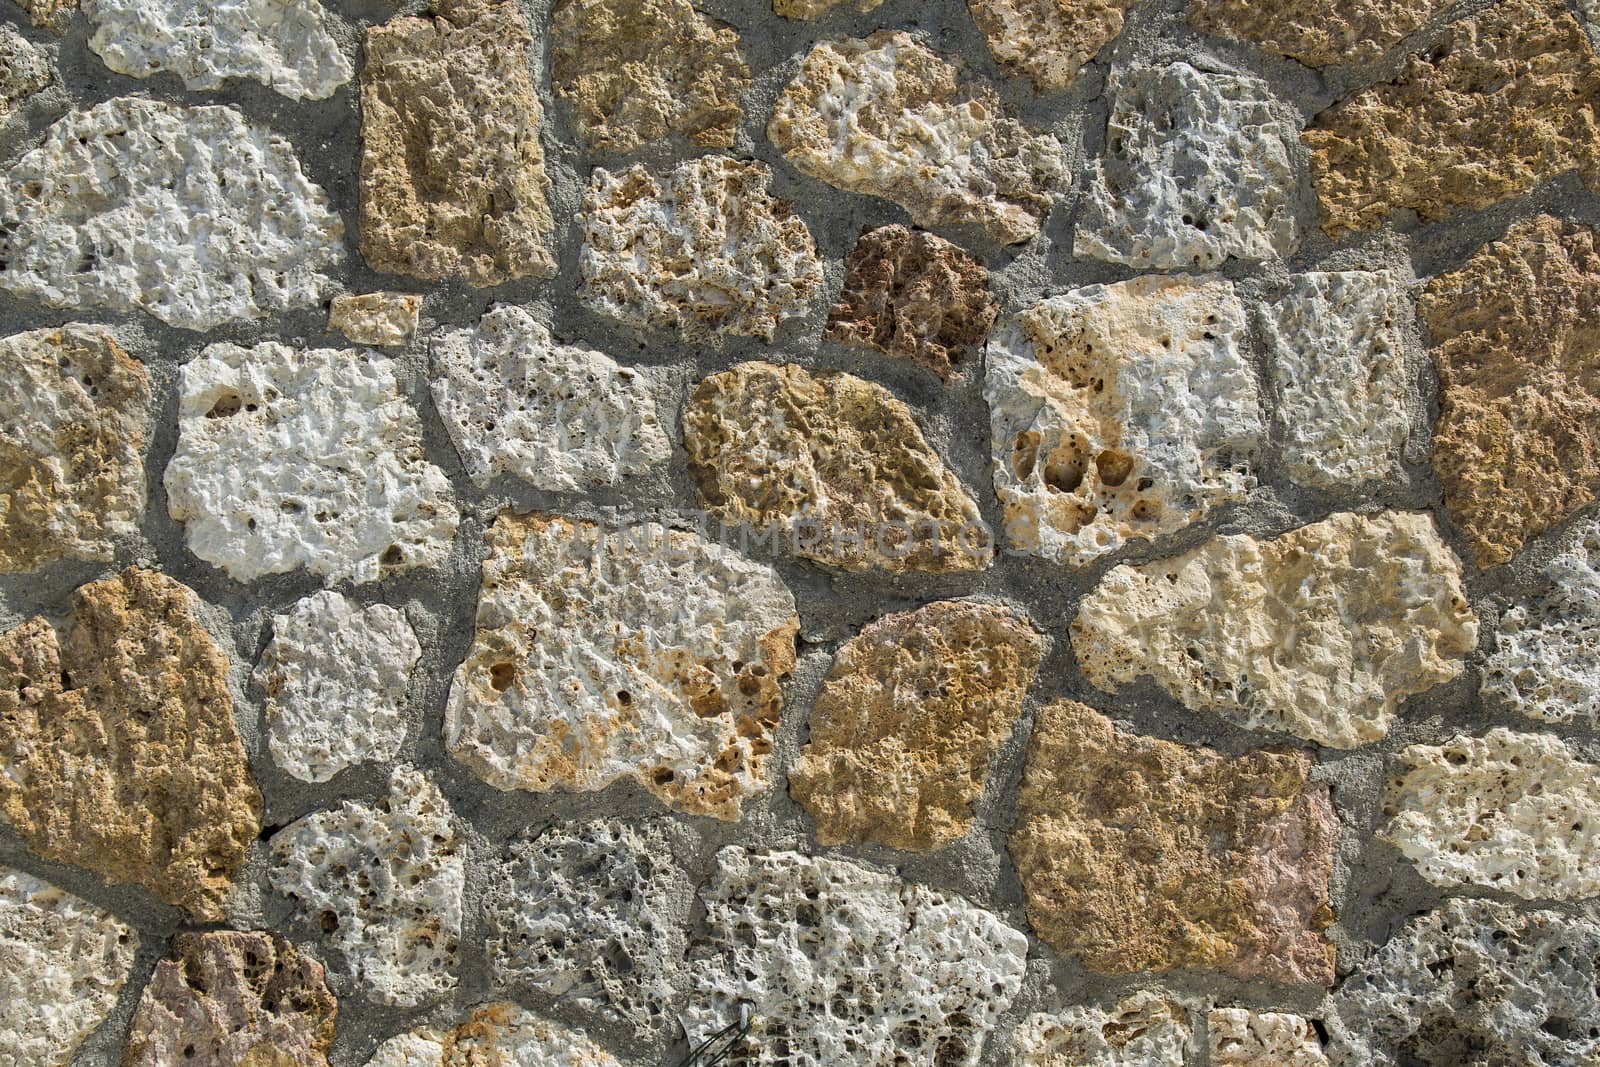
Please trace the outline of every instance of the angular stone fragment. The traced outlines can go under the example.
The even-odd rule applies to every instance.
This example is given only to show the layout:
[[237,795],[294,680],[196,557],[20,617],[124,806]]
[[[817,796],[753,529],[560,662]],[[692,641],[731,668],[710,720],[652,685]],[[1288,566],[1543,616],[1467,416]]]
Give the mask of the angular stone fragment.
[[596,310],[638,330],[653,329],[679,332],[686,340],[714,342],[723,335],[754,336],[770,341],[782,320],[804,314],[822,284],[822,269],[810,231],[788,203],[770,195],[770,167],[713,155],[683,162],[659,178],[637,165],[617,175],[596,167],[583,203],[584,246],[580,254],[580,297]]
[[1600,488],[1600,341],[1592,325],[1600,310],[1600,250],[1594,230],[1543,215],[1512,227],[1502,240],[1484,246],[1457,269],[1433,279],[1419,299],[1419,312],[1431,335],[1433,360],[1440,378],[1440,415],[1434,436],[1434,460],[1452,517],[1463,528],[1479,567],[1507,562],[1524,544],[1594,501]]
[[620,1062],[584,1034],[540,1019],[511,1003],[489,1003],[476,1008],[464,1021],[446,1031],[423,1026],[379,1044],[366,1067],[621,1067]]
[[212,345],[181,369],[178,446],[164,476],[170,515],[185,524],[189,550],[241,582],[303,568],[332,580],[373,581],[400,570],[437,565],[448,555],[459,518],[445,474],[425,459],[420,420],[400,391],[394,362],[357,350],[299,349],[265,341],[251,349],[228,343]]
[[49,59],[7,23],[0,26],[0,124],[5,123],[26,100],[47,86],[54,79],[53,69]]
[[1210,1061],[1213,1067],[1328,1067],[1328,1061],[1315,1030],[1309,1021],[1298,1015],[1275,1012],[1259,1012],[1241,1008],[1214,1008],[1208,1014]]
[[1325,785],[1308,781],[1312,760],[1304,753],[1257,749],[1237,756],[1121,732],[1110,720],[1085,706],[1064,699],[1042,708],[1031,739],[1009,849],[1024,888],[1029,922],[1042,940],[1058,952],[1074,954],[1091,971],[1110,974],[1209,967],[1239,978],[1332,984],[1335,951],[1323,932],[1333,919],[1328,892],[1339,828]]
[[146,500],[143,453],[149,428],[150,383],[143,366],[123,352],[106,330],[91,325],[69,324],[59,329],[33,331],[0,339],[0,376],[8,385],[0,394],[0,573],[24,572],[61,558],[108,561],[114,556],[114,540],[138,530]]
[[1582,27],[1559,0],[1503,0],[1474,17],[1452,23],[1435,46],[1408,59],[1393,81],[1365,90],[1320,113],[1304,133],[1324,231],[1334,238],[1377,226],[1399,211],[1414,211],[1424,221],[1436,221],[1465,210],[1477,210],[1526,193],[1542,182],[1575,169],[1591,189],[1600,190],[1600,130],[1593,116],[1600,103],[1600,61]]
[[1525,604],[1516,604],[1502,615],[1495,637],[1496,645],[1483,667],[1481,689],[1484,696],[1493,698],[1532,718],[1558,723],[1591,722],[1600,717],[1600,528],[1589,531],[1583,549],[1555,557],[1544,570],[1548,583]]
[[173,942],[172,957],[158,964],[133,1017],[121,1067],[168,1067],[181,1063],[202,1067],[326,1067],[328,1047],[333,1042],[337,1002],[325,983],[323,966],[275,933],[222,930],[203,933],[178,933]]
[[679,811],[735,820],[744,798],[768,789],[768,763],[783,700],[778,681],[793,669],[798,621],[793,597],[774,571],[696,534],[640,522],[619,530],[553,516],[503,514],[489,527],[474,641],[453,679],[443,721],[446,748],[482,779],[498,789],[595,791],[629,777]]
[[622,1024],[643,1040],[660,1033],[674,1020],[684,994],[684,957],[693,887],[673,856],[688,849],[681,828],[662,819],[647,822],[610,820],[550,828],[533,839],[514,842],[485,899],[487,950],[496,987],[572,1007],[603,1024]]
[[1293,277],[1287,293],[1265,309],[1262,321],[1271,358],[1271,380],[1276,402],[1275,430],[1290,477],[1304,486],[1337,490],[1398,475],[1402,450],[1410,433],[1406,371],[1399,323],[1409,311],[1398,283],[1388,271],[1307,272]]
[[740,1018],[741,1005],[748,1005],[753,1028],[734,1054],[734,1061],[749,1067],[777,1067],[788,1064],[934,1064],[967,1067],[977,1064],[984,1040],[1019,989],[1028,947],[1024,935],[968,901],[843,860],[806,857],[793,852],[754,853],[732,846],[719,851],[711,882],[701,890],[709,935],[690,949],[691,997],[681,1019],[692,1045]]
[[1007,115],[992,87],[966,78],[958,67],[901,32],[881,31],[868,38],[825,41],[814,46],[777,102],[767,130],[771,140],[799,171],[845,191],[881,197],[902,206],[919,226],[977,225],[1002,245],[1023,242],[1036,235],[1066,178],[1064,153],[1054,136],[1034,133]]
[[1003,70],[1012,75],[1030,77],[1037,92],[1063,90],[1072,84],[1081,68],[1121,32],[1125,12],[1136,0],[967,0],[974,21],[985,36],[990,53]]
[[425,775],[405,765],[391,772],[388,796],[375,805],[347,800],[337,808],[309,814],[276,834],[270,842],[274,863],[267,873],[271,887],[294,902],[301,918],[320,927],[327,942],[343,956],[345,970],[362,996],[377,1003],[412,1008],[437,999],[457,988],[466,846],[457,838],[449,803]]
[[958,363],[986,341],[998,311],[998,303],[988,289],[988,275],[982,260],[933,234],[895,224],[863,233],[845,261],[846,276],[841,293],[829,317],[823,338],[837,343],[869,348],[928,367],[948,383],[959,375]]
[[411,672],[421,657],[421,647],[403,611],[380,603],[359,610],[338,593],[324,590],[300,600],[287,614],[273,615],[273,634],[255,669],[252,681],[266,693],[266,742],[278,767],[299,780],[324,783],[346,767],[362,762],[392,762],[404,741],[405,725],[402,706]]
[[1212,710],[1242,727],[1280,730],[1324,745],[1349,749],[1384,737],[1401,701],[1461,674],[1460,658],[1477,647],[1477,621],[1461,582],[1460,565],[1426,514],[1385,512],[1370,517],[1342,512],[1268,540],[1241,535],[1220,536],[1183,555],[1139,566],[1119,565],[1082,602],[1072,628],[1073,649],[1086,679],[1110,693],[1144,675],[1191,710]]
[[1043,654],[1043,639],[1026,621],[1002,606],[945,600],[877,620],[839,650],[810,718],[810,740],[789,777],[790,791],[815,819],[817,839],[825,845],[871,842],[913,850],[936,848],[962,837],[972,829],[972,806],[984,790],[991,757],[1010,735]]
[[58,36],[65,34],[77,5],[77,0],[16,0],[17,4],[27,12],[31,24],[52,34]]
[[224,106],[186,107],[143,98],[121,97],[69,114],[49,127],[40,146],[21,156],[0,182],[0,287],[53,307],[101,307],[117,310],[140,309],[171,325],[197,331],[317,303],[332,283],[319,269],[342,260],[343,224],[322,189],[305,178],[288,142]]
[[1229,259],[1268,260],[1288,258],[1301,238],[1296,215],[1301,163],[1297,121],[1258,78],[1200,70],[1182,61],[1163,66],[1114,71],[1107,89],[1113,98],[1106,134],[1105,156],[1094,164],[1078,217],[1074,253],[1140,269],[1214,269]]
[[500,474],[512,474],[544,490],[561,491],[617,484],[668,460],[672,446],[657,417],[652,378],[640,371],[623,368],[597,350],[555,344],[548,327],[525,309],[499,305],[485,313],[475,328],[443,332],[431,342],[434,400],[469,475],[482,486]]
[[137,932],[110,913],[23,872],[0,866],[0,1050],[0,1059],[10,1067],[54,1067],[70,1063],[80,1043],[106,1020],[132,970],[140,939]]
[[688,0],[566,0],[554,12],[551,30],[552,82],[557,94],[572,102],[577,130],[592,151],[625,153],[675,132],[701,148],[729,148],[742,115],[740,97],[750,87],[750,70],[739,49],[739,35],[731,25],[698,13]]
[[364,294],[339,294],[331,300],[328,327],[329,331],[337,330],[353,343],[366,345],[397,346],[408,344],[418,328],[422,303],[422,295],[396,292],[376,292]]
[[1350,975],[1331,998],[1327,1022],[1331,1037],[1328,1056],[1336,1067],[1458,1067],[1465,1065],[1555,1065],[1583,1067],[1600,1056],[1600,926],[1588,919],[1549,911],[1520,912],[1507,905],[1484,899],[1454,899],[1410,921]]
[[1189,26],[1200,32],[1250,41],[1272,52],[1289,56],[1312,67],[1371,62],[1453,5],[1451,0],[1301,0],[1266,2],[1259,0],[1188,0]]
[[456,280],[482,288],[525,277],[549,278],[557,269],[548,241],[555,224],[548,201],[549,184],[539,133],[543,115],[531,72],[542,62],[529,26],[514,0],[434,0],[431,17],[398,17],[367,29],[361,85],[360,251],[370,268],[436,282]]
[[1150,991],[1138,991],[1118,1002],[1111,1011],[1091,1006],[1075,1006],[1055,1015],[1035,1014],[1024,1020],[1015,1033],[1015,1067],[1183,1067],[1189,1034],[1188,1012],[1181,1005]]
[[[799,20],[804,19],[814,19],[847,2],[847,0],[772,0],[772,6],[775,13],[783,17]],[[869,12],[881,6],[884,0],[855,0],[851,5],[852,10],[861,13]]]
[[291,99],[325,99],[352,77],[352,66],[324,25],[325,12],[318,0],[83,0],[83,10],[95,28],[88,45],[112,71],[142,79],[165,71],[178,75],[189,90],[221,89],[230,78],[250,78]]
[[198,599],[186,586],[153,571],[130,569],[117,577],[80,586],[72,596],[69,625],[60,634],[41,616],[0,635],[0,811],[31,850],[49,859],[82,866],[111,881],[140,883],[168,903],[185,908],[199,921],[221,921],[223,902],[260,828],[261,802],[236,729],[227,683],[228,659],[197,618]]
[[989,564],[991,547],[975,500],[923,436],[909,409],[884,387],[842,372],[811,373],[799,366],[752,361],[706,378],[692,392],[683,415],[683,441],[702,504],[725,524],[750,527],[763,536],[770,532],[794,554],[843,570],[962,572],[980,570]]

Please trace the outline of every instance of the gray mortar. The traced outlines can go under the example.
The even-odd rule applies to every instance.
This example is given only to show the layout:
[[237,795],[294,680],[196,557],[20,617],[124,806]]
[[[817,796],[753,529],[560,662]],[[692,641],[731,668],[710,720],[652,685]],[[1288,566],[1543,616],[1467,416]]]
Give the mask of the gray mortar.
[[[423,1022],[450,1024],[470,1005],[492,997],[478,906],[492,865],[512,837],[583,817],[658,817],[662,806],[631,782],[594,794],[497,793],[446,755],[439,735],[450,676],[470,642],[485,527],[502,508],[641,518],[696,507],[681,444],[666,469],[611,490],[545,494],[505,477],[480,490],[468,480],[428,394],[427,337],[435,328],[471,326],[493,302],[531,305],[549,316],[557,340],[598,348],[626,364],[657,368],[662,425],[675,426],[688,388],[706,374],[758,356],[846,370],[885,384],[912,407],[936,448],[976,493],[990,527],[1001,528],[989,474],[989,422],[976,360],[953,388],[906,362],[818,341],[847,252],[863,228],[910,220],[892,203],[840,192],[794,171],[763,135],[774,101],[815,39],[904,28],[988,78],[1026,122],[1060,136],[1078,176],[1103,147],[1106,73],[1115,66],[1186,59],[1200,67],[1260,75],[1303,121],[1355,90],[1393,76],[1405,54],[1432,45],[1442,23],[1489,5],[1472,0],[1371,64],[1319,73],[1247,45],[1196,35],[1185,26],[1182,0],[1151,0],[1131,11],[1124,31],[1066,92],[1037,96],[1026,81],[1001,77],[961,0],[892,0],[865,16],[843,8],[809,24],[774,17],[766,0],[703,0],[698,6],[737,27],[755,76],[732,155],[770,164],[775,194],[793,201],[826,260],[827,291],[806,316],[783,323],[773,344],[742,337],[711,348],[629,331],[577,302],[578,206],[591,167],[663,166],[698,152],[682,141],[650,145],[627,157],[588,155],[572,127],[571,108],[551,97],[547,56],[539,73],[560,269],[557,279],[476,290],[457,284],[428,285],[367,270],[356,249],[359,101],[354,81],[326,101],[289,101],[250,81],[234,80],[221,92],[187,92],[171,74],[138,81],[109,71],[89,49],[82,16],[59,43],[30,28],[10,4],[2,13],[55,59],[59,78],[0,133],[0,163],[9,166],[69,109],[132,93],[184,104],[225,102],[290,139],[309,177],[327,191],[346,224],[347,261],[329,272],[350,292],[396,289],[425,292],[423,329],[406,349],[387,349],[425,426],[428,457],[452,478],[464,518],[446,564],[343,590],[355,602],[404,608],[425,650],[407,698],[408,734],[399,760],[424,768],[450,799],[469,842],[467,923],[458,994],[417,1013],[373,1005],[331,975],[341,998],[334,1067],[362,1065],[378,1041]],[[696,885],[706,882],[716,849],[732,843],[842,855],[966,897],[1026,931],[1019,880],[1004,848],[1035,711],[1057,696],[1083,700],[1140,733],[1236,753],[1265,744],[1300,745],[1290,736],[1238,729],[1214,714],[1190,712],[1146,681],[1112,697],[1091,687],[1077,670],[1066,634],[1078,600],[1113,565],[1175,555],[1221,532],[1271,536],[1341,510],[1428,509],[1463,560],[1471,556],[1442,508],[1440,486],[1427,464],[1436,388],[1417,327],[1409,327],[1406,349],[1414,380],[1414,431],[1404,475],[1369,492],[1324,494],[1293,485],[1269,447],[1252,498],[1158,543],[1136,543],[1079,571],[1007,554],[978,576],[842,576],[760,550],[795,591],[802,622],[799,666],[787,683],[772,792],[749,801],[737,825],[677,815],[698,845],[680,859]],[[928,855],[871,847],[822,849],[782,783],[802,744],[811,703],[836,647],[876,615],[955,595],[1014,605],[1051,637],[1051,646],[1014,735],[999,753],[968,838]],[[288,923],[288,903],[265,886],[266,838],[293,819],[347,799],[383,796],[388,768],[364,764],[315,786],[282,775],[262,744],[262,696],[248,676],[270,633],[270,617],[321,586],[302,572],[241,585],[189,553],[166,507],[161,478],[175,445],[177,368],[215,340],[344,347],[318,307],[200,333],[171,328],[143,314],[48,309],[0,292],[4,334],[82,320],[109,324],[152,374],[154,430],[146,458],[150,503],[139,535],[125,540],[112,564],[58,563],[26,575],[0,577],[0,630],[38,613],[60,618],[72,588],[135,564],[157,568],[195,589],[210,606],[206,621],[231,657],[236,719],[267,804],[263,832],[231,902],[229,925],[282,927],[301,947],[328,959],[313,929]],[[1407,702],[1386,739],[1355,751],[1313,750],[1345,829],[1332,887],[1341,978],[1404,920],[1445,897],[1370,833],[1381,819],[1382,787],[1399,749],[1497,725],[1557,732],[1584,758],[1600,759],[1600,734],[1588,727],[1539,724],[1478,699],[1478,670],[1504,606],[1538,587],[1541,565],[1573,538],[1576,519],[1529,546],[1511,565],[1465,576],[1484,634],[1464,676]],[[1319,231],[1308,186],[1300,199],[1303,245],[1290,263],[1225,265],[1247,304],[1271,297],[1299,270],[1388,267],[1425,281],[1518,221],[1545,211],[1600,227],[1600,202],[1570,175],[1492,209],[1426,227],[1409,218],[1335,246]],[[1024,1015],[1159,986],[1197,1012],[1191,1063],[1206,1064],[1203,1008],[1233,1004],[1319,1016],[1325,990],[1193,971],[1106,978],[1058,956],[1031,937],[1024,989],[985,1048],[984,1065],[1006,1063],[1011,1031]],[[38,859],[0,825],[0,862],[29,871],[109,909],[138,928],[142,941],[134,975],[109,1019],[81,1048],[76,1067],[116,1063],[139,992],[185,916],[134,885],[105,885],[86,871]],[[1133,277],[1132,270],[1071,257],[1077,189],[1052,212],[1041,239],[1007,250],[969,226],[943,232],[989,262],[993,288],[1009,314],[1074,286]],[[425,8],[420,1],[326,0],[336,37],[358,62],[361,26]],[[586,1027],[634,1067],[677,1063],[687,1049],[638,1048],[622,1027]],[[548,24],[549,0],[519,0],[537,31]],[[1600,920],[1600,903],[1539,905]],[[528,1007],[576,1023],[560,1005],[529,1000]],[[1266,385],[1259,334],[1248,353]],[[1508,894],[1465,890],[1527,907]]]

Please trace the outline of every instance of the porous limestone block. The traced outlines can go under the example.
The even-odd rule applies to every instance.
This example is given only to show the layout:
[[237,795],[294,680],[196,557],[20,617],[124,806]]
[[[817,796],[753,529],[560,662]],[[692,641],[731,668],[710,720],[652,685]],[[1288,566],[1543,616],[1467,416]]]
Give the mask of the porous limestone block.
[[64,35],[70,25],[74,13],[77,7],[77,0],[14,0],[27,13],[31,24],[58,37]]
[[54,78],[54,71],[50,59],[8,24],[0,24],[0,124],[5,124],[29,98],[49,85]]
[[1188,24],[1200,32],[1249,41],[1278,54],[1289,56],[1313,68],[1373,61],[1452,6],[1452,0],[1299,0],[1263,3],[1258,0],[1188,0]]
[[423,299],[420,294],[393,292],[375,292],[363,294],[339,294],[331,300],[328,327],[329,332],[337,330],[353,343],[364,345],[397,346],[408,344],[417,331]]
[[1328,1067],[1328,1061],[1313,1024],[1302,1016],[1286,1013],[1233,1008],[1213,1008],[1208,1014],[1210,1061],[1213,1067]]
[[1188,1013],[1183,1006],[1152,991],[1138,991],[1118,1001],[1111,1010],[1093,1006],[1075,1006],[1054,1014],[1036,1013],[1022,1021],[1014,1036],[1015,1067],[1183,1067],[1189,1039]]
[[1600,716],[1600,528],[1599,524],[1585,535],[1583,547],[1557,556],[1543,569],[1547,584],[1524,603],[1515,604],[1502,615],[1495,636],[1495,646],[1482,668],[1481,693],[1534,719],[1565,724],[1591,722]]
[[1010,75],[1030,78],[1037,92],[1067,89],[1084,66],[1121,32],[1125,13],[1137,0],[966,0],[973,19],[985,37],[989,51],[999,66]]
[[380,1043],[365,1067],[561,1067],[622,1067],[619,1061],[584,1034],[546,1021],[507,1001],[481,1005],[456,1026],[444,1030],[423,1026]]

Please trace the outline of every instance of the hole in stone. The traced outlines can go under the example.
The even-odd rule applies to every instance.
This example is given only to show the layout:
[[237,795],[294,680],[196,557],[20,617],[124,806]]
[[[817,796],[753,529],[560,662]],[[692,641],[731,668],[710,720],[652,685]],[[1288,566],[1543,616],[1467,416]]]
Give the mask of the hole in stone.
[[1096,458],[1096,466],[1102,486],[1117,487],[1124,483],[1133,470],[1133,459],[1128,454],[1113,450],[1104,450]]
[[238,413],[243,406],[243,401],[241,396],[235,393],[227,393],[220,397],[206,413],[206,418],[225,418]]
[[490,678],[491,686],[498,692],[505,692],[510,688],[515,679],[516,671],[513,664],[503,662],[490,665]]

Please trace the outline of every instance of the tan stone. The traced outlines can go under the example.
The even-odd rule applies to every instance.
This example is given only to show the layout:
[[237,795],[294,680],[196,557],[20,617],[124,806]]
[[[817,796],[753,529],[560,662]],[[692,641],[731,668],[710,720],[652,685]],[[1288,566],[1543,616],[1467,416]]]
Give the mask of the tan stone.
[[9,24],[2,24],[0,28],[0,125],[8,122],[29,99],[49,85],[54,79],[54,69],[50,57],[30,43],[25,37]]
[[262,804],[237,733],[227,684],[228,660],[197,619],[198,600],[190,589],[156,572],[130,569],[117,577],[84,585],[73,594],[69,627],[60,634],[39,616],[0,636],[0,811],[30,848],[44,857],[84,867],[111,881],[141,883],[166,902],[185,908],[201,922],[223,919],[223,901],[259,832]]
[[31,24],[56,36],[65,34],[77,9],[77,0],[15,0],[27,13]]
[[1583,29],[1559,0],[1502,0],[1475,17],[1452,24],[1434,48],[1410,58],[1393,81],[1368,89],[1320,113],[1301,137],[1312,151],[1311,166],[1325,232],[1334,237],[1376,226],[1399,210],[1413,210],[1424,221],[1438,221],[1463,210],[1477,210],[1526,193],[1542,182],[1576,169],[1591,189],[1600,190],[1600,128],[1594,117],[1600,105],[1600,61]]
[[1264,1011],[1260,1012],[1242,1008],[1213,1008],[1207,1015],[1211,1067],[1328,1067],[1329,1063],[1312,1023],[1301,1015]]
[[1452,5],[1452,0],[1189,0],[1189,26],[1200,32],[1250,41],[1272,52],[1289,56],[1313,67],[1373,61]]
[[843,570],[963,572],[984,569],[993,553],[975,500],[924,438],[908,407],[883,387],[842,372],[812,373],[800,367],[753,361],[705,378],[693,391],[683,413],[683,437],[691,475],[703,506],[724,523],[754,528],[759,537],[770,533],[793,554]]
[[378,1046],[365,1067],[621,1067],[619,1061],[584,1033],[546,1021],[507,1001],[480,1005],[455,1026],[444,1029],[422,1026],[387,1040]]
[[1511,228],[1502,240],[1487,244],[1456,269],[1433,279],[1419,299],[1419,313],[1431,336],[1433,360],[1440,378],[1440,415],[1434,437],[1434,461],[1452,517],[1464,531],[1479,567],[1505,563],[1527,542],[1594,501],[1600,486],[1600,331],[1600,254],[1594,230],[1542,215]]
[[1031,78],[1037,92],[1063,90],[1072,84],[1081,68],[1121,32],[1125,13],[1137,0],[968,0],[968,7],[996,62],[1009,74]]
[[513,0],[435,0],[434,17],[399,17],[367,29],[361,85],[360,250],[371,269],[434,281],[459,280],[474,286],[492,286],[523,277],[552,277],[557,269],[546,239],[554,225],[539,133],[543,113],[531,75],[540,58],[529,26]]
[[332,299],[327,330],[340,332],[353,343],[380,346],[400,346],[409,343],[418,328],[423,297],[419,294],[392,292],[376,292],[363,294],[339,294]]
[[[815,19],[850,0],[772,0],[773,11],[783,17],[793,19]],[[850,9],[860,13],[870,12],[881,6],[884,0],[855,0]]]
[[1044,641],[1026,621],[1002,606],[944,600],[875,621],[839,650],[810,717],[810,740],[789,777],[791,793],[817,821],[817,839],[825,845],[872,842],[910,850],[934,849],[966,835],[973,826],[972,806],[983,791],[993,753],[1009,738],[1041,659]]
[[1009,1067],[1183,1067],[1190,1028],[1189,1012],[1181,1004],[1150,990],[1139,990],[1117,1002],[1110,1010],[1093,1005],[1075,1005],[1058,1014],[1037,1013],[1024,1019],[1014,1035],[1014,1059]]
[[1030,744],[1009,847],[1024,888],[1028,920],[1043,941],[1058,951],[1078,956],[1087,969],[1108,974],[1213,967],[1237,978],[1332,984],[1335,951],[1322,933],[1334,918],[1327,895],[1339,827],[1325,785],[1307,780],[1313,763],[1303,752],[1255,750],[1237,756],[1121,732],[1110,720],[1082,704],[1063,700],[1042,708]]

